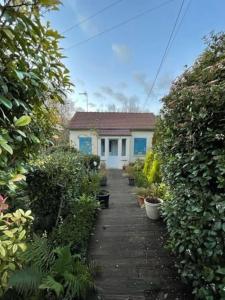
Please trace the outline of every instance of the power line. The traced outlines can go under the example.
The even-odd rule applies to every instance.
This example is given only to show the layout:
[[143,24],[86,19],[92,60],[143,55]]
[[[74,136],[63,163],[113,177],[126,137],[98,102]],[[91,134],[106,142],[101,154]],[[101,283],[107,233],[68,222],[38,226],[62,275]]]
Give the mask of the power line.
[[177,27],[177,29],[171,42],[170,45],[169,49],[167,53],[168,55],[169,50],[170,50],[173,43],[183,23],[184,19],[185,18],[190,7],[192,2],[192,0],[189,0],[189,1],[183,14]]
[[91,37],[77,43],[73,44],[69,47],[64,50],[69,50],[73,48],[81,45],[86,43],[95,38],[112,31],[135,20],[147,14],[148,13],[158,9],[176,0],[168,0],[161,3],[161,4],[154,7],[148,9],[128,19],[113,26],[92,36]]
[[150,96],[152,92],[156,82],[159,74],[160,72],[165,59],[168,51],[171,44],[172,39],[178,23],[178,21],[180,17],[185,0],[182,0],[181,6],[180,7],[174,24],[168,40],[165,50],[163,55],[156,73],[155,77],[148,93],[145,101],[144,106],[145,107]]
[[70,31],[75,28],[84,23],[85,23],[91,19],[105,11],[114,6],[122,2],[124,0],[118,0],[114,2],[113,2],[107,6],[106,6],[100,10],[91,15],[77,23],[68,28],[61,33],[63,34]]

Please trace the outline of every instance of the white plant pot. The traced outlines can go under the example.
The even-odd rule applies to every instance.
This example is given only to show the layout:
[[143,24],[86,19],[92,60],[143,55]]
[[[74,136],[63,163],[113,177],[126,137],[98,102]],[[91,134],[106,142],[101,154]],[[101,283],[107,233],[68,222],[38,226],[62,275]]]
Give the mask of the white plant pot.
[[163,202],[163,200],[161,199],[157,199],[161,202],[159,203],[150,203],[145,200],[144,201],[145,205],[146,213],[148,217],[149,218],[153,220],[155,220],[159,219],[160,215],[160,210],[159,212],[160,207]]

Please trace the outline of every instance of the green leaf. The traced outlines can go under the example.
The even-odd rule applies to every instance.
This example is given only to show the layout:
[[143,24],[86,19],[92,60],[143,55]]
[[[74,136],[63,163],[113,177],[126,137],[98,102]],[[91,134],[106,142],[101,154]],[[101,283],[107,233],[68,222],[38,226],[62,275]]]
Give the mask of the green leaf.
[[225,275],[225,268],[218,268],[217,271],[218,274]]
[[30,116],[26,115],[25,115],[21,117],[15,121],[15,125],[19,127],[21,126],[25,126],[29,124],[31,121],[31,120]]
[[26,137],[26,135],[23,131],[19,130],[16,130],[18,134],[19,133],[21,136]]
[[54,277],[48,276],[43,280],[43,283],[38,287],[41,289],[49,289],[54,291],[58,297],[59,297],[59,296],[63,291],[64,290],[62,284],[58,283],[60,282],[55,281]]
[[4,256],[5,258],[6,252],[3,246],[1,244],[0,246],[0,254],[3,258]]
[[5,230],[7,231],[3,231],[4,234],[9,237],[12,238],[14,237],[14,234],[9,230]]
[[49,6],[53,5],[57,5],[61,2],[58,0],[40,0],[40,4]]
[[8,99],[1,95],[0,96],[0,103],[1,103],[6,107],[10,109],[12,108],[12,102]]
[[18,79],[23,80],[24,76],[24,72],[20,71],[15,71],[18,78]]
[[4,28],[3,31],[10,40],[13,40],[14,39],[14,35],[10,29],[6,28]]
[[0,139],[0,144],[3,149],[4,149],[12,155],[13,153],[13,149],[10,147],[12,146],[10,146],[6,143],[2,143]]

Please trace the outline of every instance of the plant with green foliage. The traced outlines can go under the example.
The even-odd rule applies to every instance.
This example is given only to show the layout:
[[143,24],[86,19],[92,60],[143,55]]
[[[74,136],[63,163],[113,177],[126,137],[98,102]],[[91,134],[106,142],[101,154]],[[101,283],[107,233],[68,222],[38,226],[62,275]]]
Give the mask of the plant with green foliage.
[[89,196],[83,195],[76,201],[74,203],[71,213],[64,219],[60,223],[53,231],[50,237],[52,243],[56,246],[65,246],[70,244],[72,252],[79,253],[84,257],[86,256],[88,248],[88,244],[90,235],[93,229],[94,222],[96,217],[97,209],[99,208],[99,204],[95,197],[91,197]]
[[60,299],[71,300],[77,298],[82,299],[86,299],[88,292],[94,288],[93,278],[89,269],[81,260],[79,255],[72,255],[69,246],[53,248],[49,245],[47,239],[35,237],[35,239],[24,255],[26,259],[27,265],[21,270],[16,272],[11,276],[9,284],[27,299],[27,297],[39,299]]
[[84,165],[85,163],[86,168],[87,168],[91,170],[95,170],[95,171],[99,169],[100,163],[100,157],[97,155],[91,154],[89,155],[83,155]]
[[[83,182],[87,176],[87,171],[84,166],[82,158],[78,152],[77,154],[67,151],[54,151],[51,155],[45,156],[41,156],[33,165],[33,169],[27,176],[27,190],[31,203],[31,208],[35,218],[34,225],[34,229],[44,231],[44,230],[51,231],[53,227],[55,227],[59,221],[60,216],[64,218],[66,216],[70,213],[73,206],[74,201],[81,195]],[[90,181],[89,183],[89,189],[91,189]]]
[[25,179],[24,174],[25,174],[24,163],[31,159],[42,145],[49,145],[51,139],[55,131],[55,124],[59,121],[56,108],[59,103],[63,103],[67,92],[71,87],[68,71],[61,61],[63,56],[59,47],[59,41],[62,37],[46,23],[41,20],[43,10],[57,9],[59,2],[58,0],[20,0],[16,1],[10,0],[3,0],[0,6],[0,40],[1,44],[0,51],[0,192],[6,193],[9,190],[14,191],[18,182]]
[[162,179],[159,159],[157,153],[150,149],[146,155],[146,156],[144,164],[143,172],[147,179],[148,183],[152,184],[153,183],[160,183]]
[[33,218],[31,215],[31,211],[29,210],[25,212],[19,209],[12,213],[2,213],[1,211],[0,218],[0,296],[2,296],[7,287],[10,274],[17,269],[22,267],[23,260],[20,254],[26,250],[26,241],[28,233],[29,226]]
[[179,271],[183,279],[192,283],[194,293],[197,298],[210,300],[217,299],[225,299],[225,261],[224,257],[225,249],[225,204],[224,200],[225,190],[225,136],[224,132],[225,124],[225,93],[225,34],[212,34],[208,41],[208,46],[192,67],[188,69],[174,83],[168,96],[163,99],[163,106],[162,115],[158,130],[160,134],[158,149],[163,165],[163,174],[171,190],[171,200],[165,203],[164,213],[170,237],[169,246],[179,260]]

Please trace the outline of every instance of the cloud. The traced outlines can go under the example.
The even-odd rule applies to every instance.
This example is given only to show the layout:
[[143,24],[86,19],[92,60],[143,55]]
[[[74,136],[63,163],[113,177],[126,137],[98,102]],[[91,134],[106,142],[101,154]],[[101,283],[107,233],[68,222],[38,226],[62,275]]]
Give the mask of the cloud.
[[122,92],[119,92],[115,90],[108,86],[105,86],[101,87],[102,94],[103,93],[117,101],[120,105],[111,104],[111,102],[108,106],[108,110],[111,111],[116,111],[133,112],[137,112],[141,111],[140,104],[140,100],[138,96],[134,95],[131,96],[126,94]]
[[79,78],[77,78],[76,81],[76,83],[82,86],[86,86],[85,85],[84,81]]
[[93,35],[98,33],[99,31],[97,26],[93,21],[89,20],[84,22],[84,20],[88,17],[83,14],[77,14],[77,21],[79,24],[80,29],[85,33],[89,35]]
[[105,97],[99,92],[94,92],[93,94],[96,98],[101,99],[105,99]]
[[173,80],[174,80],[174,77],[171,75],[173,74],[165,73],[163,74],[162,74],[158,80],[158,82],[157,87],[161,90],[168,90],[171,85]]
[[127,86],[127,83],[123,82],[120,82],[118,85],[119,88],[123,89],[127,88],[128,84]]
[[128,63],[130,61],[131,57],[131,51],[129,47],[127,45],[123,44],[112,44],[112,50],[116,56],[119,60],[120,61],[124,63]]
[[[160,75],[156,82],[156,83],[151,94],[152,97],[157,98],[161,98],[161,95],[167,92],[167,91],[171,85],[173,78],[172,74],[167,73],[163,73],[165,74]],[[133,75],[134,80],[142,87],[146,95],[148,94],[152,87],[152,81],[148,79],[148,76],[143,72],[135,72]]]
[[135,72],[133,75],[134,80],[141,86],[146,94],[148,94],[151,88],[152,84],[152,82],[148,79],[146,74],[143,72]]

